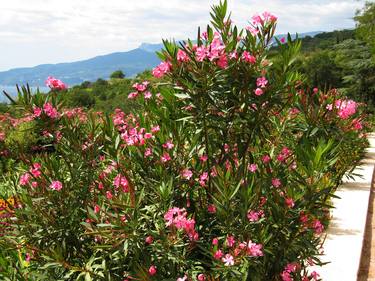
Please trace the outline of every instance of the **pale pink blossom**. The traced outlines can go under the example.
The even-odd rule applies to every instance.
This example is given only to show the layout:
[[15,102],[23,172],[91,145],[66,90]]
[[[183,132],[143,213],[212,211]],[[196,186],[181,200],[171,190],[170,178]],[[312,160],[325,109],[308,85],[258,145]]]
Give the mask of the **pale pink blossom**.
[[268,80],[264,77],[259,77],[258,79],[257,77],[256,84],[257,86],[263,88],[265,88],[267,86],[268,82]]
[[184,179],[189,180],[190,180],[193,175],[193,172],[190,170],[186,168],[186,169],[183,170],[181,174]]
[[233,266],[234,264],[234,259],[232,255],[230,254],[226,254],[225,257],[222,258],[222,262],[223,261],[225,266]]
[[249,164],[248,166],[248,170],[253,173],[255,173],[256,172],[258,168],[257,164]]

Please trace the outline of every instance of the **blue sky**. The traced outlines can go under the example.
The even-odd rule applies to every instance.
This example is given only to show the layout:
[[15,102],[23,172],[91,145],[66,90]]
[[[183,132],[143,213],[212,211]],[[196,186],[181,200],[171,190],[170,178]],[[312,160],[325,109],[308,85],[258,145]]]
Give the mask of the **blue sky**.
[[[139,46],[142,42],[153,43],[160,43],[162,38],[184,39],[188,37],[196,37],[196,26],[205,26],[209,20],[210,6],[219,2],[206,0],[65,0],[0,0],[0,7],[1,14],[0,21],[0,71],[17,67],[32,66],[44,63],[53,63],[75,61],[113,52],[130,50]],[[347,0],[228,0],[229,8],[232,12],[232,18],[236,24],[243,27],[253,14],[266,10],[270,11],[279,17],[277,33],[319,31],[330,31],[336,29],[353,28],[355,24],[352,19],[356,9],[363,7],[365,1]]]

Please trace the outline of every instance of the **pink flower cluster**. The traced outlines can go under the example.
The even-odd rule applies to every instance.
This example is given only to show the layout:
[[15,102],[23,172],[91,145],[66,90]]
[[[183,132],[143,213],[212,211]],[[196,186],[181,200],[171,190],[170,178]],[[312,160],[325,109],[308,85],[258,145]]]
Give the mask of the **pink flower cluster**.
[[[340,100],[340,99],[335,101],[334,106],[337,110],[337,115],[342,119],[347,119],[351,116],[355,114],[357,109],[357,104],[355,101],[351,100]],[[328,104],[326,108],[331,111],[333,109],[333,105],[332,104]]]
[[162,62],[156,67],[152,70],[152,75],[157,78],[161,78],[162,77],[169,72],[170,72],[172,65],[169,61],[166,61]]
[[[29,184],[31,179],[33,178],[35,179],[39,178],[42,174],[40,170],[41,169],[41,165],[39,163],[35,163],[30,167],[29,171],[20,176],[20,180],[19,183],[21,186],[25,186]],[[39,184],[35,181],[31,182],[31,184],[32,187],[37,187],[38,185]]]
[[132,99],[136,98],[139,94],[139,93],[143,93],[146,100],[151,98],[152,96],[152,94],[149,90],[148,92],[148,88],[149,82],[148,81],[144,81],[141,83],[136,83],[131,86],[136,90],[136,92],[132,92],[128,95],[128,99]]
[[198,233],[195,230],[195,220],[193,219],[188,219],[186,210],[183,208],[181,209],[177,207],[172,207],[174,208],[169,209],[165,215],[164,214],[164,218],[166,222],[166,226],[170,227],[173,226],[177,228],[178,229],[183,229],[186,233],[188,236],[190,240],[197,241],[199,237]]
[[150,132],[146,132],[146,128],[139,128],[137,121],[134,117],[130,115],[126,116],[120,109],[116,109],[113,118],[113,122],[119,132],[121,136],[122,140],[124,140],[127,146],[140,146],[145,145],[147,139],[151,139],[153,137],[153,133],[157,132],[156,127],[152,128]]
[[67,85],[62,82],[62,81],[51,76],[49,76],[45,82],[46,86],[53,90],[63,90],[67,89]]
[[256,257],[263,256],[262,244],[253,243],[252,241],[244,242],[237,242],[233,236],[229,235],[226,240],[226,246],[230,252],[224,255],[223,250],[216,248],[219,242],[217,238],[214,238],[212,242],[216,249],[213,254],[214,259],[219,260],[221,259],[225,266],[233,266],[235,263],[235,257],[243,255],[247,256]]
[[117,189],[121,187],[123,192],[127,193],[128,191],[129,193],[129,185],[128,181],[126,177],[120,174],[119,174],[114,178],[113,183],[113,184]]
[[50,103],[48,102],[43,105],[43,109],[36,107],[33,108],[33,117],[36,118],[40,117],[43,112],[49,117],[52,119],[56,119],[60,117],[60,115],[56,108]]

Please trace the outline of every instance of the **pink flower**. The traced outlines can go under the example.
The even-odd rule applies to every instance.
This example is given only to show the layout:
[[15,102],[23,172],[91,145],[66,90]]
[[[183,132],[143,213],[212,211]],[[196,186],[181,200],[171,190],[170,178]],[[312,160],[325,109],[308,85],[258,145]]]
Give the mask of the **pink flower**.
[[200,62],[201,62],[206,58],[207,58],[209,50],[204,46],[201,46],[197,48],[196,53],[196,60]]
[[62,81],[51,76],[49,76],[46,81],[46,86],[53,90],[64,90],[68,87]]
[[188,55],[187,56],[186,52],[180,49],[179,49],[177,53],[177,60],[180,62],[188,62],[190,59]]
[[162,147],[168,149],[169,150],[173,148],[174,146],[174,145],[171,140],[168,140],[165,144],[161,145],[164,146]]
[[166,151],[161,157],[160,159],[162,163],[165,163],[171,160],[171,157],[170,156]]
[[317,279],[321,276],[315,271],[314,270],[311,274],[311,277],[315,280],[319,280]]
[[241,58],[243,58],[241,59],[251,64],[255,64],[256,62],[256,58],[249,53],[248,51],[244,51]]
[[324,231],[324,227],[318,219],[316,219],[312,222],[312,226],[314,229],[315,234],[319,235],[320,234]]
[[220,249],[218,250],[214,253],[214,258],[218,260],[222,258],[223,254],[221,250]]
[[352,124],[355,130],[362,130],[363,128],[363,126],[360,120],[356,119],[355,118],[352,122]]
[[40,117],[41,113],[42,113],[42,109],[38,107],[34,107],[33,110],[33,116],[36,117]]
[[43,107],[43,109],[46,115],[51,118],[54,119],[59,117],[59,113],[58,113],[56,108],[53,107],[51,103],[45,103]]
[[59,191],[61,190],[63,186],[61,182],[59,181],[52,181],[52,182],[49,187],[54,190]]
[[226,240],[228,248],[229,247],[233,247],[235,244],[235,240],[233,236],[228,236]]
[[218,245],[218,241],[219,243],[218,238],[213,238],[212,243],[212,245]]
[[229,53],[229,59],[230,59],[233,60],[231,59],[237,60],[238,56],[238,53],[235,51],[231,51],[233,52]]
[[119,174],[114,178],[113,183],[113,185],[117,188],[121,187],[123,192],[129,192],[129,185],[128,181],[125,176]]
[[205,281],[206,279],[205,275],[201,273],[201,275],[200,273],[197,277],[198,281]]
[[263,217],[263,211],[258,211],[260,212],[251,210],[247,213],[247,217],[250,222],[255,222],[259,220],[262,215]]
[[280,41],[283,45],[286,41],[285,37],[282,37],[280,40]]
[[99,213],[100,209],[100,206],[99,205],[95,205],[94,208],[94,213]]
[[151,99],[152,97],[152,93],[150,91],[146,91],[144,94],[144,97],[147,101],[147,99]]
[[21,175],[19,184],[22,186],[24,186],[28,184],[31,178],[31,175],[28,173],[24,173],[26,174]]
[[172,66],[170,62],[166,61],[165,61],[163,62],[162,62],[156,67],[152,70],[152,73],[154,77],[159,78],[163,77],[165,74],[170,72]]
[[234,264],[234,259],[232,255],[228,254],[226,254],[225,257],[222,258],[222,262],[223,261],[225,266],[233,266]]
[[128,99],[134,99],[138,96],[138,92],[131,92],[130,94],[129,92]]
[[207,207],[208,212],[212,214],[216,213],[216,206],[213,204],[209,204]]
[[151,132],[154,134],[160,131],[160,129],[159,125],[157,125],[151,128]]
[[269,22],[271,22],[272,23],[277,21],[277,17],[269,12],[267,11],[266,11],[262,13],[262,15],[264,19],[264,21]]
[[264,77],[259,77],[258,79],[257,77],[256,84],[257,86],[263,88],[265,88],[268,83],[268,80]]
[[264,155],[262,158],[262,162],[265,164],[269,163],[271,161],[271,157],[268,155]]
[[152,149],[150,148],[146,148],[145,152],[144,153],[144,157],[148,157],[152,156]]
[[147,87],[148,87],[149,83],[148,81],[145,81],[141,83],[136,83],[131,86],[139,92],[143,92],[146,91]]
[[208,174],[209,173],[205,172],[201,174],[199,180],[200,185],[203,187],[206,185],[206,182],[208,178]]
[[106,191],[106,198],[109,200],[111,200],[113,197],[112,193],[110,191]]
[[253,173],[255,173],[256,172],[258,168],[257,164],[251,164],[248,166],[248,170]]
[[157,272],[157,270],[155,266],[153,265],[149,267],[148,271],[149,275],[154,276]]
[[261,16],[257,14],[253,16],[252,17],[252,23],[255,25],[261,25],[263,24],[263,20]]
[[295,204],[293,199],[291,198],[285,198],[285,202],[286,204],[289,208],[293,208]]
[[263,91],[261,88],[256,88],[254,91],[255,95],[259,96],[263,95],[264,92]]
[[252,26],[246,26],[248,27],[244,28],[250,32],[252,36],[256,36],[259,32],[259,29]]
[[145,239],[146,244],[152,244],[153,242],[153,237],[151,236],[147,236]]
[[206,162],[208,160],[208,156],[204,154],[200,156],[200,161],[202,162]]
[[281,182],[280,179],[276,178],[273,178],[272,181],[272,185],[277,188],[281,186]]
[[190,180],[193,174],[194,173],[190,170],[186,168],[186,169],[183,170],[181,175],[182,175],[183,178],[187,180]]
[[187,276],[185,275],[186,276],[177,278],[177,281],[186,281],[187,280]]
[[227,54],[222,54],[219,58],[217,62],[217,64],[219,67],[219,68],[223,69],[227,68],[228,64],[228,59],[226,55]]
[[263,252],[262,250],[263,246],[262,244],[258,244],[254,243],[251,241],[250,240],[247,244],[247,253],[248,255],[256,257],[257,256],[263,256]]

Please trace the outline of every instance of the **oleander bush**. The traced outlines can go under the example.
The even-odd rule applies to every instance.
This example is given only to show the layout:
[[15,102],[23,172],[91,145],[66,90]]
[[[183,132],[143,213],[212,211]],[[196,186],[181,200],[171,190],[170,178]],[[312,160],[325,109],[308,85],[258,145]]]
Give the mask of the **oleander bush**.
[[[47,81],[52,90],[49,94],[33,93],[26,87],[19,91],[19,98],[13,101],[14,116],[2,115],[0,129],[0,155],[2,162],[12,161],[11,167],[5,165],[0,191],[3,198],[0,239],[0,276],[5,280],[200,280],[320,280],[317,272],[308,269],[312,264],[322,265],[319,259],[325,231],[329,224],[331,200],[343,176],[349,176],[362,157],[367,143],[363,105],[345,97],[335,90],[324,91],[306,88],[303,76],[297,72],[294,63],[301,44],[290,37],[280,40],[274,39],[277,17],[267,12],[253,17],[249,26],[242,30],[232,24],[225,1],[213,7],[211,25],[197,35],[196,40],[179,43],[164,40],[165,49],[158,54],[163,62],[153,70],[154,77],[163,79],[155,83],[140,80],[133,85],[134,90],[127,98],[136,100],[139,106],[129,109],[130,114],[118,109],[111,115],[65,106],[61,92],[67,87],[60,81],[51,77]],[[277,53],[269,57],[269,46],[277,44]]]

